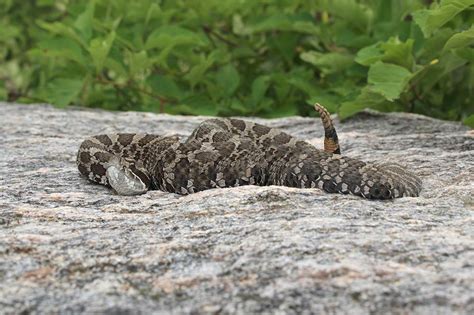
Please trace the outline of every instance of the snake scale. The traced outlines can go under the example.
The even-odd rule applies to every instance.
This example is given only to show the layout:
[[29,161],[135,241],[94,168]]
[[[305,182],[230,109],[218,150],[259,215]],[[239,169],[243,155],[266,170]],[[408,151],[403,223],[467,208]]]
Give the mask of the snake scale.
[[148,134],[128,134],[124,133],[93,136],[83,141],[78,151],[77,162],[79,171],[91,181],[111,187],[120,195],[133,195],[145,193],[149,188],[180,194],[189,194],[208,189],[240,186],[245,185],[274,185],[305,188],[318,188],[330,193],[352,194],[371,199],[388,199],[407,196],[418,196],[422,185],[421,181],[416,175],[395,163],[368,163],[340,155],[339,145],[336,132],[328,112],[317,103],[314,108],[320,113],[325,132],[324,150],[318,149],[309,143],[297,139],[278,129],[238,119],[217,118],[206,120],[199,125],[185,141],[181,141],[177,136],[164,136]]

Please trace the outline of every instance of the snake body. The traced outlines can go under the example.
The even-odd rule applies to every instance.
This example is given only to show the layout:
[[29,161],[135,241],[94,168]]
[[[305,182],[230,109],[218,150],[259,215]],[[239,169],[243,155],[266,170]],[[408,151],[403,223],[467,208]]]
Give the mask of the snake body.
[[207,120],[201,123],[183,143],[177,136],[170,137],[148,134],[113,134],[93,136],[83,141],[78,151],[77,162],[79,171],[91,181],[112,187],[118,194],[127,195],[140,194],[152,189],[181,194],[189,194],[212,188],[235,187],[245,185],[274,185],[305,188],[318,188],[330,193],[352,194],[371,199],[388,199],[406,196],[418,196],[422,185],[421,180],[415,175],[396,163],[368,163],[340,155],[340,151],[336,132],[328,113],[322,106],[316,106],[321,115],[325,131],[325,150],[321,150],[282,131],[259,124],[238,119],[217,118]]

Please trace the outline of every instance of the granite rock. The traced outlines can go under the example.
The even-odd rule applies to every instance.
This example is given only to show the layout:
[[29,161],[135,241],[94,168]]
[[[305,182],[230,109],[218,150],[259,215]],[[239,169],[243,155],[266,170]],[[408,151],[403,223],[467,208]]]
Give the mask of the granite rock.
[[[350,195],[327,194],[319,190],[252,186],[209,190],[184,197],[154,190],[140,196],[127,197],[115,195],[111,190],[91,183],[79,176],[75,163],[78,146],[85,137],[98,133],[139,132],[186,136],[206,117],[184,117],[135,112],[112,112],[74,109],[60,110],[47,105],[25,105],[0,103],[0,290],[0,313],[144,313],[235,313],[239,314],[268,313],[288,314],[335,313],[356,314],[379,313],[474,313],[474,132],[458,123],[437,120],[413,114],[365,112],[343,123],[336,122],[343,154],[368,161],[389,159],[406,165],[423,178],[424,186],[420,197],[384,201],[370,201]],[[321,147],[323,130],[319,119],[291,117],[271,120],[252,119],[270,126],[277,127]]]

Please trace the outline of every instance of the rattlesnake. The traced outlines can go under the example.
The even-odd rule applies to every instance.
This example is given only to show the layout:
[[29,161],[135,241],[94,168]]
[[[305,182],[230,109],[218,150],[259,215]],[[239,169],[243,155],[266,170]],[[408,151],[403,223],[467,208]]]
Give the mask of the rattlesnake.
[[336,132],[328,112],[317,103],[314,108],[320,113],[325,131],[325,150],[320,150],[308,143],[297,139],[280,130],[259,124],[238,119],[217,118],[206,120],[199,125],[185,141],[181,142],[177,136],[167,137],[149,134],[120,134],[97,135],[84,140],[80,146],[77,157],[78,170],[91,181],[111,187],[120,195],[132,195],[144,193],[151,188],[181,194],[187,194],[213,188],[247,185],[275,185],[306,188],[318,188],[331,193],[352,194],[372,199],[387,199],[408,196],[418,196],[421,189],[421,181],[417,176],[395,163],[368,163],[347,157],[341,156]]

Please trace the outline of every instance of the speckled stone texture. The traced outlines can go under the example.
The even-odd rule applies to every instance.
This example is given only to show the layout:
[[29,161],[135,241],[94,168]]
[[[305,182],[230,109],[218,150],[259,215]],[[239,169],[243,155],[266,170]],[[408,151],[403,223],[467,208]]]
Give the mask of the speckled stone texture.
[[[0,103],[0,307],[0,314],[37,312],[42,313],[201,313],[243,314],[264,313],[322,313],[473,314],[474,307],[474,133],[457,123],[440,121],[416,115],[364,113],[342,124],[336,119],[343,154],[368,161],[388,159],[401,162],[420,175],[424,182],[421,197],[380,202],[347,195],[327,194],[319,190],[252,186],[211,190],[187,196],[182,196],[156,191],[133,197],[116,196],[107,188],[90,183],[79,176],[75,163],[75,156],[80,142],[89,135],[115,132],[143,132],[187,136],[204,117],[184,117],[131,112],[123,113],[87,110],[60,110],[44,105],[20,105]],[[319,119],[301,118],[287,118],[272,120],[254,120],[278,128],[322,147],[323,130]]]

